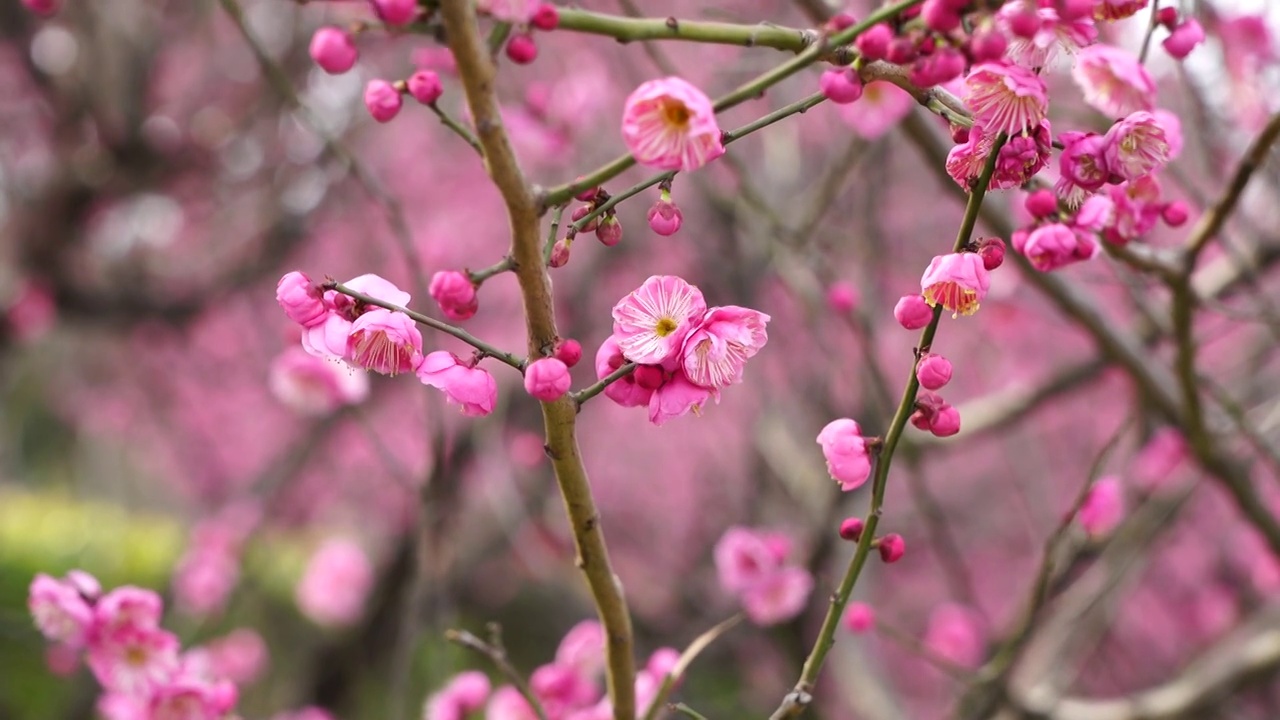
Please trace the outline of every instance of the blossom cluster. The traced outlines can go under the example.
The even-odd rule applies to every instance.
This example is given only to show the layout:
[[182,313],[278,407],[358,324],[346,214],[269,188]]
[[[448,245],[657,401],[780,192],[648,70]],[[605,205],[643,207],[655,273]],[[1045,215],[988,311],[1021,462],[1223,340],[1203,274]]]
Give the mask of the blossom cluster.
[[[224,674],[228,664],[218,662],[218,655],[202,649],[191,649],[182,653],[179,638],[161,627],[162,600],[154,591],[124,585],[104,594],[96,578],[75,569],[60,579],[39,573],[29,586],[28,607],[40,632],[62,650],[82,654],[104,691],[98,702],[98,712],[109,720],[150,720],[154,718],[188,718],[194,720],[216,720],[229,715],[239,697],[236,685]],[[248,649],[261,657],[261,643]]]
[[762,626],[774,625],[792,619],[802,611],[813,589],[814,582],[811,574],[804,567],[788,564],[787,560],[792,551],[792,539],[784,533],[734,526],[724,533],[714,548],[714,559],[720,588],[738,599],[747,617],[753,622]]
[[650,421],[657,425],[690,412],[697,414],[709,399],[718,400],[721,389],[741,382],[746,361],[758,353],[767,341],[766,326],[771,317],[756,310],[736,306],[708,307],[700,290],[677,276],[652,276],[613,307],[613,333],[600,347],[595,361],[598,378],[603,379],[628,363],[635,363],[635,371],[606,387],[604,393],[623,407],[648,406]]
[[[536,668],[529,676],[528,687],[545,713],[546,720],[608,720],[613,717],[611,704],[602,684],[605,636],[602,626],[597,621],[583,621],[569,630],[559,644],[553,661]],[[460,720],[482,710],[487,720],[536,720],[538,715],[518,689],[510,684],[492,688],[489,680],[482,672],[468,671],[454,676],[439,690],[426,699],[423,720]],[[642,715],[655,698],[664,679],[675,667],[680,654],[672,648],[661,648],[653,652],[635,676],[636,714]]]

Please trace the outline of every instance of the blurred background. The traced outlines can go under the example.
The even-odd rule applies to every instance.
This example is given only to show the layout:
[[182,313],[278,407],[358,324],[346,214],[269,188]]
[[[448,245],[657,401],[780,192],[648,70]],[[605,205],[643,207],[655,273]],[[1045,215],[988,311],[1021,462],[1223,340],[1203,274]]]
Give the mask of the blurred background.
[[[342,718],[418,717],[423,699],[456,671],[488,665],[445,642],[443,631],[499,623],[514,665],[527,672],[548,661],[567,630],[593,614],[542,445],[540,411],[512,371],[490,361],[502,392],[493,416],[467,419],[413,378],[370,376],[335,389],[299,356],[297,331],[272,299],[276,280],[290,269],[343,280],[374,271],[414,294],[413,308],[435,314],[423,280],[439,269],[483,268],[500,260],[510,241],[500,201],[472,150],[414,102],[389,124],[373,123],[360,100],[365,81],[434,68],[446,79],[441,108],[464,119],[461,90],[437,38],[370,27],[357,37],[361,61],[350,74],[326,75],[307,55],[315,28],[370,20],[365,3],[270,0],[72,2],[44,20],[15,0],[0,0],[0,665],[0,719],[92,718],[98,688],[88,670],[46,648],[25,607],[32,576],[83,568],[104,584],[152,587],[166,598],[166,623],[187,646],[232,647],[246,660],[239,714],[256,719],[317,705]],[[584,236],[554,278],[561,333],[584,345],[574,387],[589,385],[614,302],[653,274],[679,274],[701,288],[710,305],[745,305],[772,315],[769,343],[719,404],[659,427],[601,397],[583,407],[579,435],[614,561],[635,615],[639,654],[686,643],[739,609],[717,583],[711,547],[734,524],[781,531],[793,538],[791,560],[812,570],[816,589],[798,618],[774,627],[737,626],[695,662],[681,695],[711,719],[767,715],[794,682],[852,548],[837,537],[840,519],[865,512],[868,488],[843,495],[829,477],[814,437],[834,417],[855,417],[868,435],[883,434],[907,376],[916,335],[900,329],[890,311],[933,256],[951,245],[964,205],[940,160],[952,143],[945,125],[890,86],[875,86],[854,106],[822,105],[733,144],[727,157],[674,182],[685,225],[675,237],[657,237],[644,221],[656,188],[620,205],[624,241],[609,249]],[[983,684],[965,672],[1015,637],[1064,697],[1113,698],[1187,677],[1239,640],[1275,634],[1280,565],[1215,482],[1184,458],[1180,437],[1041,283],[1007,263],[976,316],[944,321],[934,347],[955,365],[945,396],[962,411],[963,432],[945,442],[909,429],[893,471],[882,529],[904,535],[909,551],[897,565],[868,567],[854,596],[877,610],[874,633],[841,634],[812,717],[941,718]],[[545,186],[568,182],[624,152],[618,128],[623,98],[640,82],[675,71],[716,97],[790,57],[769,48],[621,44],[607,37],[541,32],[533,65],[500,65],[507,125],[529,176]],[[1263,168],[1195,279],[1204,300],[1195,326],[1215,420],[1271,510],[1277,510],[1277,311],[1273,263],[1280,258],[1280,165]],[[1160,178],[1164,194],[1198,210],[1220,193],[1238,158],[1278,103],[1277,8],[1266,2],[1165,2],[1199,18],[1211,37],[1184,65],[1152,49],[1160,105],[1182,117],[1185,150]],[[1090,308],[1164,367],[1171,357],[1164,287],[1121,263],[1104,258],[1055,273]],[[1065,528],[1046,610],[1029,630],[1020,624],[1051,538],[1086,482],[1106,475],[1122,482],[1129,512],[1111,537]],[[1280,652],[1229,676],[1197,718],[1280,718]],[[646,2],[642,14],[815,27],[822,3],[753,0],[733,3]],[[525,343],[514,276],[486,282],[468,331],[516,353]],[[1066,62],[1047,71],[1054,129],[1105,129],[1108,121],[1080,102]],[[816,68],[721,116],[728,130],[817,90]],[[1002,234],[1027,221],[1018,191],[995,193],[979,234]],[[1146,27],[1146,13],[1101,29],[1103,39],[1134,50]],[[1160,225],[1140,242],[1156,254],[1181,242],[1187,229]],[[306,589],[307,565],[327,549],[333,586]],[[467,354],[454,339],[429,332],[426,346]],[[626,15],[631,3],[589,0],[583,7]],[[648,176],[634,169],[605,187],[615,193]],[[938,613],[966,618],[949,640]],[[315,601],[351,591],[348,607]]]

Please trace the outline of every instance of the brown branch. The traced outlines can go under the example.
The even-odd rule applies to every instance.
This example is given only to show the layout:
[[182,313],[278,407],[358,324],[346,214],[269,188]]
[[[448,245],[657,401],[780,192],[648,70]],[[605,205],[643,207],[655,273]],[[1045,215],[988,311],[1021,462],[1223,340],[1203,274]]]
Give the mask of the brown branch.
[[[496,70],[481,35],[470,3],[465,0],[443,0],[441,11],[449,43],[456,60],[478,138],[484,150],[486,169],[503,197],[512,230],[511,254],[521,291],[527,326],[529,355],[540,358],[558,338],[549,278],[542,260],[538,201],[519,166],[503,126],[494,89]],[[547,454],[551,459],[577,547],[577,563],[585,575],[606,634],[607,680],[615,720],[634,720],[636,711],[631,620],[620,582],[613,572],[595,503],[577,443],[575,428],[577,404],[566,396],[554,402],[542,404]]]
[[486,642],[473,634],[464,630],[449,629],[445,633],[445,640],[470,650],[487,658],[495,667],[524,697],[540,720],[547,720],[547,715],[540,701],[525,679],[509,661],[505,647],[501,644],[500,628],[495,622],[488,625],[492,641]]

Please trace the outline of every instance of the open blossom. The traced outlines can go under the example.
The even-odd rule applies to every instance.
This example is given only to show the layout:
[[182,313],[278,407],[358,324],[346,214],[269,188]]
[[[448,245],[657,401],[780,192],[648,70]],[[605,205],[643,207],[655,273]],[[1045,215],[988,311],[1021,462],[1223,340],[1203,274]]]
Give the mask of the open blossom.
[[1047,108],[1047,89],[1042,79],[1030,70],[1001,61],[982,63],[974,66],[965,81],[965,101],[973,113],[975,121],[991,133],[1015,134],[1025,129],[1037,127],[1044,118]]
[[413,320],[403,313],[376,307],[358,316],[354,322],[348,337],[349,346],[348,355],[351,362],[355,365],[390,376],[413,371],[422,356],[423,342],[421,334]]
[[871,472],[871,458],[859,426],[855,421],[847,418],[841,418],[828,423],[816,438],[821,447],[831,477],[841,484],[841,489],[845,491],[853,490],[866,482]]
[[1169,161],[1170,149],[1163,126],[1151,112],[1139,111],[1131,114],[1113,125],[1106,134],[1104,150],[1107,168],[1114,174],[1128,180],[1134,180],[1161,168]]
[[711,100],[700,90],[678,76],[644,82],[627,98],[624,106],[622,131],[625,144],[639,164],[659,169],[688,171],[698,169],[725,152]]
[[652,276],[639,288],[620,300],[613,309],[612,314],[614,321],[613,334],[624,357],[631,362],[646,364],[660,364],[677,358],[685,339],[705,314],[707,307],[700,291],[680,278],[673,276]]
[[728,593],[739,593],[756,584],[767,575],[782,567],[787,554],[778,552],[782,547],[777,543],[770,542],[771,534],[740,526],[734,526],[726,530],[714,548],[713,555],[719,581],[722,588]]
[[1108,188],[1108,195],[1111,202],[1112,212],[1109,216],[1110,222],[1101,232],[1110,243],[1123,244],[1141,237],[1154,228],[1161,217],[1164,206],[1160,184],[1154,175],[1148,175]]
[[125,625],[100,632],[88,650],[88,663],[95,676],[105,689],[132,695],[144,694],[166,680],[178,667],[179,641],[174,635],[160,628],[131,625]]
[[1059,159],[1059,171],[1061,176],[1074,186],[1089,192],[1102,188],[1109,178],[1111,173],[1107,166],[1104,152],[1107,145],[1106,137],[1096,134],[1064,133],[1061,138],[1064,148]]
[[1124,514],[1124,504],[1123,491],[1118,477],[1108,476],[1099,479],[1090,487],[1079,509],[1077,518],[1086,532],[1095,537],[1107,534],[1119,524]]
[[786,567],[768,575],[759,582],[744,591],[741,597],[744,612],[751,621],[760,626],[769,626],[790,620],[802,611],[814,586],[813,578],[809,571],[800,567]]
[[997,190],[1021,187],[1047,165],[1051,156],[1052,142],[1051,128],[1048,120],[1044,120],[1033,130],[1029,130],[1009,137],[999,152],[990,187]]
[[427,699],[422,720],[462,720],[472,713],[483,707],[488,699],[491,689],[489,679],[484,673],[477,671],[466,671],[455,676],[441,689]]
[[425,356],[415,371],[424,384],[437,388],[444,392],[449,403],[459,406],[465,416],[482,416],[490,414],[495,407],[497,388],[495,379],[483,368],[466,366],[452,353],[445,351],[436,351]]
[[669,420],[693,412],[696,416],[705,402],[713,397],[718,400],[715,390],[693,383],[681,369],[676,369],[661,386],[654,390],[649,402],[649,420],[656,425],[661,425]]
[[[1048,67],[1061,57],[1073,54],[1081,48],[1091,45],[1097,40],[1098,32],[1091,17],[1085,16],[1066,21],[1061,18],[1056,8],[1041,6],[1033,0],[1015,0],[1002,5],[996,16],[1000,26],[1009,37],[1009,45],[1005,56],[1019,65],[1030,68]],[[1034,15],[1037,30],[1028,37],[1024,37],[1011,31],[1015,16]]]
[[924,638],[925,645],[935,653],[943,658],[963,667],[975,667],[981,663],[984,653],[984,634],[982,618],[972,609],[953,603],[943,603],[931,612]]
[[1071,75],[1082,91],[1086,102],[1097,110],[1110,117],[1121,117],[1140,110],[1150,111],[1155,108],[1156,86],[1150,74],[1134,55],[1120,48],[1106,44],[1096,44],[1080,51]]
[[347,625],[358,619],[374,580],[372,567],[363,550],[351,540],[331,539],[322,544],[312,556],[296,589],[295,595],[298,606],[304,614],[315,622],[326,625]]
[[1073,228],[1061,223],[1053,223],[1041,226],[1029,232],[1022,230],[1015,232],[1012,238],[1014,248],[1025,256],[1036,269],[1042,272],[1046,272],[1095,257],[1100,248],[1088,230]]
[[555,658],[557,664],[573,668],[580,674],[586,676],[594,676],[603,670],[605,661],[605,647],[606,641],[603,627],[597,620],[585,620],[578,623],[565,634],[557,648]]
[[946,171],[951,178],[964,189],[970,190],[981,174],[994,146],[995,134],[987,132],[981,125],[974,125],[969,131],[965,141],[952,147],[945,162]]
[[314,416],[325,415],[344,405],[356,404],[367,398],[369,391],[368,373],[360,372],[340,360],[315,356],[298,347],[290,347],[276,357],[270,367],[268,385],[275,398],[291,409],[301,414]]
[[801,611],[813,587],[813,578],[804,568],[787,566],[785,562],[791,546],[790,538],[782,533],[763,531],[735,525],[726,531],[714,548],[714,559],[721,588],[739,598],[748,617],[758,625],[767,626],[790,619]]
[[922,277],[921,284],[923,298],[932,306],[941,305],[955,316],[974,314],[988,291],[990,282],[989,276],[981,257],[975,253],[954,253],[935,257]]
[[856,135],[868,140],[874,140],[884,135],[909,113],[916,103],[909,93],[895,85],[886,81],[874,81],[864,85],[861,99],[857,102],[841,106],[839,110],[841,117],[853,130]]
[[[354,321],[363,313],[371,308],[335,291],[326,291],[323,296],[327,311],[322,320],[305,328],[302,338],[302,346],[309,354],[346,360],[350,349],[348,340]],[[407,306],[411,299],[410,294],[401,290],[392,283],[375,274],[364,274],[343,284],[349,289],[388,303],[401,306]]]
[[145,628],[158,628],[163,606],[160,596],[152,590],[131,586],[122,586],[114,589],[102,597],[94,606],[95,621],[104,632],[124,627]]
[[684,372],[691,382],[702,387],[718,389],[740,382],[746,361],[757,353],[767,342],[766,325],[770,319],[768,315],[751,309],[736,306],[712,307],[685,340],[682,360]]
[[93,627],[94,613],[87,600],[72,582],[56,579],[41,573],[36,575],[30,586],[28,598],[28,607],[40,632],[49,640],[78,648],[84,644]]

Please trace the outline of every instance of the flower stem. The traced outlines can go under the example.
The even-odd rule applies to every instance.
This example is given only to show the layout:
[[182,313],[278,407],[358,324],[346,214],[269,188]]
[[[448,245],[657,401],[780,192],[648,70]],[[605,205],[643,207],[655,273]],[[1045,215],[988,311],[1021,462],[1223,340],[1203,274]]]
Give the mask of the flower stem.
[[590,399],[601,393],[606,387],[632,373],[638,366],[634,363],[626,363],[594,384],[574,393],[570,393],[570,397],[574,400],[579,407]]

